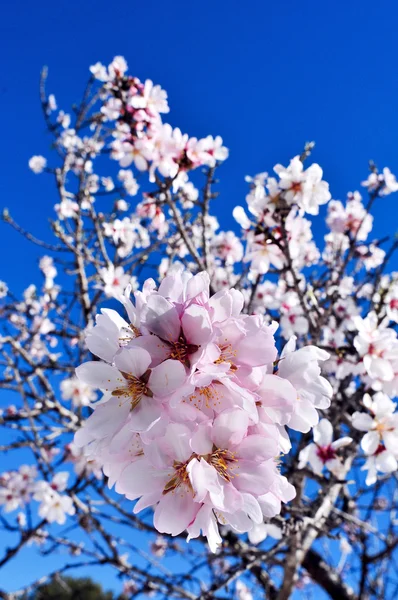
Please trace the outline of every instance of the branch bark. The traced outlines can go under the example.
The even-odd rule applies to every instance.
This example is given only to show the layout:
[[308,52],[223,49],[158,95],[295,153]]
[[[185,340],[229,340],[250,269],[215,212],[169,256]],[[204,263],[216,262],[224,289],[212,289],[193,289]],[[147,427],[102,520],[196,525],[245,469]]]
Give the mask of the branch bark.
[[318,553],[311,549],[307,553],[302,564],[313,580],[315,582],[324,589],[327,594],[334,600],[357,600],[357,597],[353,590],[342,581],[340,577],[322,558]]

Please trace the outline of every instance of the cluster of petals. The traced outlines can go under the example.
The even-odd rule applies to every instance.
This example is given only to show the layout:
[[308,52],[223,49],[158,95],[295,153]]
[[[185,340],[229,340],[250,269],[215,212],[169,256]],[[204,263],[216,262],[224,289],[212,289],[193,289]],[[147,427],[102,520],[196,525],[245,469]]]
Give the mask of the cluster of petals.
[[388,326],[389,322],[387,317],[380,322],[380,320],[375,312],[370,312],[364,319],[359,316],[353,317],[353,322],[358,332],[354,340],[354,346],[362,360],[364,369],[372,382],[378,384],[380,389],[388,392],[388,387],[394,380],[396,376],[395,372],[398,359],[398,341],[396,331]]
[[50,482],[42,480],[38,482],[35,487],[33,498],[40,502],[38,512],[39,516],[46,520],[50,523],[55,522],[62,525],[66,520],[66,516],[75,514],[75,509],[72,498],[68,493],[62,494],[62,492],[66,491],[69,474],[68,472],[58,472]]
[[367,459],[363,468],[367,473],[366,481],[367,485],[373,484],[377,479],[377,472],[390,473],[398,470],[398,414],[396,411],[396,404],[385,394],[381,392],[377,392],[372,397],[368,394],[364,394],[363,405],[369,412],[354,412],[352,416],[352,424],[354,428],[365,433],[361,441],[361,447],[365,454]]
[[179,270],[165,277],[157,290],[153,280],[146,280],[142,290],[134,292],[135,304],[130,300],[130,288],[120,298],[127,312],[127,321],[114,310],[104,309],[86,336],[87,347],[99,360],[84,363],[75,371],[79,380],[103,392],[102,399],[93,405],[94,411],[75,436],[75,445],[84,448],[86,457],[101,464],[110,486],[135,502],[134,512],[150,507],[154,508],[154,524],[159,532],[177,535],[186,530],[189,538],[205,534],[213,551],[221,541],[217,523],[227,525],[239,533],[248,532],[280,512],[282,503],[294,498],[294,488],[280,472],[277,458],[291,448],[286,426],[299,431],[307,431],[319,421],[317,409],[329,407],[332,389],[320,373],[319,361],[328,359],[328,353],[311,346],[295,350],[295,339],[290,340],[278,360],[274,337],[276,323],[268,324],[263,316],[243,314],[243,295],[232,288],[209,295],[209,276],[204,272],[195,275]]
[[295,156],[290,162],[289,166],[276,165],[273,170],[279,175],[279,186],[283,192],[283,196],[285,200],[289,205],[296,204],[305,212],[312,215],[317,215],[319,212],[319,206],[328,202],[331,198],[328,183],[322,180],[323,172],[321,168],[318,164],[313,164],[305,170],[302,161],[299,156]]
[[66,520],[66,515],[73,515],[75,511],[72,498],[67,493],[61,494],[66,490],[69,473],[65,472],[58,472],[50,482],[43,480],[37,480],[37,470],[35,466],[22,465],[18,471],[9,471],[2,474],[0,478],[0,504],[4,505],[5,512],[10,512],[20,508],[24,508],[33,499],[37,500],[40,504],[38,510],[39,516],[49,522],[56,522],[62,525]]
[[313,430],[313,443],[311,443],[301,450],[299,456],[299,469],[304,468],[308,463],[315,474],[322,475],[323,469],[325,468],[338,477],[342,472],[344,464],[342,458],[339,454],[339,450],[348,445],[353,441],[351,437],[345,436],[333,441],[333,427],[329,420],[324,418],[320,420]]
[[88,405],[96,399],[96,395],[93,389],[86,384],[80,381],[77,377],[73,376],[62,381],[60,385],[62,400],[70,400],[75,407],[86,406]]
[[372,171],[366,180],[362,182],[362,185],[367,188],[371,192],[377,191],[381,196],[385,196],[397,191],[398,191],[398,183],[396,178],[394,174],[392,174],[389,168],[385,167],[381,173],[375,172],[377,171]]
[[[243,207],[236,206],[232,214],[243,230],[247,243],[244,261],[249,262],[253,271],[259,274],[266,274],[272,266],[280,271],[285,265],[286,258],[283,248],[287,243],[290,256],[295,267],[299,269],[314,263],[319,259],[320,254],[312,238],[311,222],[303,217],[303,213],[318,214],[319,206],[329,201],[331,197],[327,183],[323,181],[321,168],[315,163],[305,170],[299,157],[295,157],[287,168],[277,164],[274,169],[279,175],[279,181],[265,173],[258,174],[253,178],[246,178],[252,188],[246,197],[248,208],[254,219],[248,217]],[[285,226],[286,231],[282,234],[276,208],[285,206],[291,207]]]
[[[385,313],[391,321],[398,323],[398,288],[397,273],[393,273],[391,277],[387,276],[383,278],[381,289],[383,293],[384,299],[384,305]],[[380,303],[382,298],[380,296],[375,299]]]
[[0,504],[3,504],[5,512],[10,512],[18,508],[22,508],[25,504],[29,502],[35,489],[35,481],[37,477],[37,468],[26,465],[22,465],[17,471],[8,471],[1,474],[0,479]]
[[82,449],[72,442],[65,446],[66,458],[67,461],[73,463],[75,472],[79,477],[88,476],[93,474],[96,479],[101,480],[102,478],[102,465],[94,458],[88,461]]
[[115,139],[111,145],[112,156],[123,168],[133,164],[138,171],[149,171],[151,181],[155,181],[155,171],[165,177],[176,178],[179,173],[202,166],[214,167],[217,163],[225,160],[228,156],[228,151],[223,145],[221,137],[192,138],[166,123],[163,124],[161,115],[169,112],[166,91],[149,80],[142,82],[136,77],[127,76],[127,64],[124,58],[119,56],[114,59],[108,68],[98,63],[90,68],[93,76],[104,84],[104,91],[107,95],[101,110],[104,121],[116,121],[116,126],[114,134]]
[[368,213],[363,205],[361,196],[358,193],[349,197],[345,206],[339,200],[331,200],[328,205],[328,214],[326,222],[333,233],[341,240],[341,236],[345,234],[349,234],[354,237],[359,241],[365,241],[372,229],[373,223],[373,216]]

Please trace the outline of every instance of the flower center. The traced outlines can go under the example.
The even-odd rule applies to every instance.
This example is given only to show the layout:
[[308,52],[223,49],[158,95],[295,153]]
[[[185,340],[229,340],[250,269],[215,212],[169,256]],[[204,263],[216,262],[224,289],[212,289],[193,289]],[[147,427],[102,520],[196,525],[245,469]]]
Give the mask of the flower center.
[[334,449],[333,449],[331,445],[327,445],[329,446],[318,446],[316,451],[317,455],[321,460],[324,464],[330,460],[332,460],[336,457],[336,453]]
[[236,371],[237,367],[234,363],[235,358],[236,360],[237,352],[233,348],[231,344],[226,344],[222,345],[218,345],[221,352],[219,358],[214,361],[214,364],[230,363],[230,368],[232,371]]
[[188,397],[190,403],[192,403],[195,408],[201,409],[204,403],[205,407],[209,409],[213,407],[215,408],[217,404],[220,404],[220,399],[222,395],[219,389],[212,383],[209,386],[196,388],[194,393]]
[[143,396],[153,397],[153,393],[147,386],[151,372],[150,368],[139,378],[129,373],[121,372],[126,381],[126,385],[120,388],[117,388],[111,392],[113,396],[120,397],[129,398],[131,403],[131,410],[134,410],[140,402]]
[[392,299],[390,302],[390,308],[394,310],[397,309],[398,309],[398,299]]
[[138,328],[131,324],[130,323],[129,327],[124,327],[120,330],[119,337],[119,346],[122,347],[127,345],[131,340],[136,338],[140,336],[140,332]]
[[182,462],[174,461],[173,466],[174,470],[174,474],[169,480],[166,484],[163,491],[163,496],[170,492],[173,492],[177,489],[182,485],[186,485],[192,491],[192,487],[190,482],[188,473],[186,469],[188,463],[190,462],[191,458],[187,462]]
[[376,450],[374,454],[374,456],[377,456],[383,452],[386,451],[386,448],[381,444],[380,443]]
[[295,194],[301,192],[302,188],[302,186],[301,182],[292,182],[291,184],[290,191],[291,191]]
[[374,344],[370,343],[369,346],[368,350],[368,354],[378,357],[383,357],[383,351],[382,349],[378,349]]
[[170,358],[179,361],[185,366],[190,367],[189,359],[189,355],[193,354],[199,349],[198,345],[188,343],[185,338],[185,336],[181,333],[177,341],[173,342],[169,342],[170,347],[171,345]]
[[239,460],[235,456],[235,454],[229,450],[214,449],[212,453],[204,458],[211,466],[213,466],[218,473],[225,481],[229,482],[236,476],[231,472],[234,464]]
[[383,434],[385,432],[392,431],[395,429],[383,421],[377,421],[376,419],[375,424],[375,429],[379,434]]

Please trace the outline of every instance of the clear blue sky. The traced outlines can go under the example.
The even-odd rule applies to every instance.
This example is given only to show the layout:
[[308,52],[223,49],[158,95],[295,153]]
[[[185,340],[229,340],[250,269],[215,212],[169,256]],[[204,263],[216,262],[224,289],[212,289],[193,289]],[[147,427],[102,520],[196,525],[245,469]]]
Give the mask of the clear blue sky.
[[[43,65],[49,66],[49,90],[55,94],[60,107],[68,110],[81,93],[88,74],[88,66],[99,60],[108,63],[116,53],[126,56],[131,72],[142,78],[149,77],[167,89],[171,108],[170,122],[192,135],[221,134],[230,150],[230,157],[220,173],[222,177],[219,213],[228,214],[236,204],[243,203],[246,190],[243,175],[270,169],[277,162],[285,162],[301,150],[305,141],[316,140],[314,159],[322,165],[334,197],[341,198],[366,176],[368,159],[373,158],[379,166],[388,166],[398,174],[398,98],[397,40],[398,2],[391,0],[376,3],[369,0],[301,1],[235,0],[165,1],[43,0],[37,2],[15,0],[2,3],[0,33],[2,63],[0,89],[2,140],[0,147],[0,205],[9,207],[14,217],[23,225],[48,238],[46,218],[54,214],[52,208],[57,199],[48,177],[33,175],[26,166],[31,154],[48,154],[49,144],[41,116],[38,94],[39,73]],[[38,253],[4,225],[0,224],[0,277],[20,292],[34,279]],[[378,210],[378,236],[394,231],[398,211],[392,208],[396,201],[394,196],[388,200],[388,213],[381,204]],[[222,217],[220,221],[230,228],[233,220]]]
[[[150,77],[167,89],[171,106],[170,121],[192,135],[221,134],[230,150],[230,157],[222,171],[220,207],[224,215],[235,205],[243,202],[245,191],[244,175],[268,169],[277,162],[286,161],[301,150],[306,140],[315,140],[317,145],[314,157],[323,167],[335,198],[341,198],[365,176],[369,158],[398,172],[398,97],[397,40],[398,4],[392,0],[376,3],[366,0],[323,2],[316,1],[222,0],[191,3],[184,0],[139,2],[135,0],[106,2],[102,0],[39,1],[16,0],[3,3],[0,30],[3,59],[0,88],[3,139],[0,145],[0,204],[8,206],[19,221],[44,236],[47,231],[46,215],[53,215],[52,207],[56,199],[49,178],[36,176],[28,171],[27,162],[31,154],[46,154],[50,146],[41,117],[38,95],[38,80],[41,67],[45,64],[49,67],[49,90],[55,93],[59,106],[68,109],[81,93],[88,73],[88,66],[99,60],[107,63],[116,53],[126,56],[132,72],[143,78]],[[22,242],[0,223],[1,256],[9,259],[0,263],[0,277],[21,290],[37,262],[35,251]],[[395,202],[389,202],[388,225],[392,222],[391,207]]]

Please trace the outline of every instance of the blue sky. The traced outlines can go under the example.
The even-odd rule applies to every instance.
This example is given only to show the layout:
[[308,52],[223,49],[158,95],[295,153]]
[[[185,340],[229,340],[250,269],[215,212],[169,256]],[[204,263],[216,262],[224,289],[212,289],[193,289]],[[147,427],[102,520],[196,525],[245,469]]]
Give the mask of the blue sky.
[[[55,93],[59,106],[68,109],[82,92],[90,64],[100,60],[107,63],[116,53],[127,57],[131,72],[142,78],[150,77],[167,89],[171,106],[170,121],[192,135],[221,134],[230,150],[230,157],[221,172],[219,211],[228,216],[233,206],[243,201],[246,188],[243,175],[270,169],[277,162],[285,162],[301,150],[305,141],[312,139],[318,143],[313,158],[322,165],[335,198],[341,198],[365,176],[369,158],[398,172],[398,114],[397,110],[398,84],[396,28],[398,5],[391,0],[376,5],[368,0],[318,2],[314,0],[274,2],[259,0],[248,2],[202,0],[199,4],[176,0],[170,3],[153,0],[148,2],[91,0],[29,3],[25,0],[3,3],[0,36],[4,57],[0,89],[3,139],[0,150],[0,205],[9,207],[17,220],[43,236],[48,235],[47,216],[52,214],[55,195],[49,178],[34,176],[26,167],[31,154],[46,154],[50,147],[41,116],[38,95],[39,71],[44,64],[49,66],[49,90]],[[0,276],[17,289],[25,287],[26,279],[37,263],[37,253],[1,223],[0,244],[8,259],[0,262]],[[231,228],[232,218],[223,216],[223,223]],[[389,202],[388,224],[392,223],[391,207],[395,202]],[[379,218],[383,220],[385,212],[381,206]]]
[[[271,169],[276,162],[285,163],[301,150],[305,141],[314,139],[317,145],[313,158],[322,165],[334,198],[344,198],[346,191],[355,189],[367,173],[367,162],[372,157],[380,167],[388,166],[398,174],[398,82],[396,33],[398,4],[392,0],[375,3],[368,0],[321,2],[315,0],[289,1],[252,0],[248,2],[203,0],[195,3],[179,0],[171,2],[123,0],[39,1],[15,0],[3,3],[0,30],[3,61],[1,73],[2,139],[0,146],[0,205],[9,207],[16,220],[42,237],[49,239],[47,217],[52,216],[56,195],[49,178],[35,176],[27,168],[28,159],[34,154],[48,154],[50,142],[42,122],[38,93],[39,72],[43,65],[49,66],[49,90],[55,94],[60,108],[67,110],[79,98],[88,74],[88,66],[98,60],[107,63],[117,54],[125,55],[132,73],[144,79],[148,77],[168,90],[171,109],[169,121],[191,135],[221,134],[230,150],[230,158],[221,170],[220,197],[216,211],[223,226],[232,227],[230,213],[235,205],[243,203],[246,190],[244,175]],[[34,279],[39,253],[0,222],[0,275],[16,292],[21,291]],[[397,213],[394,196],[376,210],[378,237],[395,231]]]

